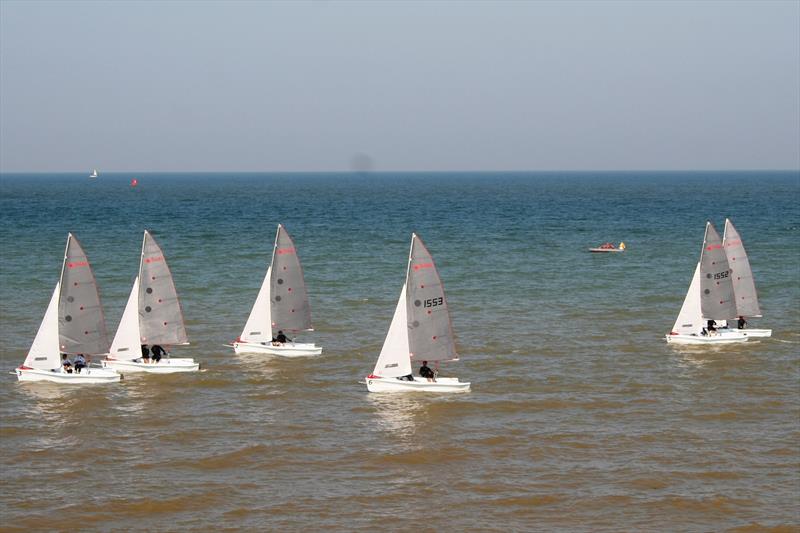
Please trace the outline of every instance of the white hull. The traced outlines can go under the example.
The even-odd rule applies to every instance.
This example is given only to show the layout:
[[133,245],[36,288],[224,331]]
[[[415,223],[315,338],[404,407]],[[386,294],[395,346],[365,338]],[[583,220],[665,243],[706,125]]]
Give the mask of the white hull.
[[120,382],[122,375],[113,370],[94,368],[84,368],[80,373],[76,372],[70,373],[65,372],[60,369],[53,371],[19,367],[14,369],[19,381],[40,382],[50,382],[68,384],[90,384]]
[[163,374],[182,372],[191,372],[198,371],[200,366],[198,362],[191,358],[164,358],[158,362],[148,363],[124,360],[106,359],[101,362],[104,368],[114,369],[118,371],[133,372],[141,372]]
[[426,378],[414,377],[414,381],[410,381],[400,380],[396,378],[386,378],[370,376],[364,379],[369,392],[439,392],[443,393],[462,392],[466,392],[470,390],[470,382],[459,382],[458,378],[439,378],[434,382],[429,382]]
[[248,353],[265,354],[287,357],[304,357],[321,355],[323,347],[319,347],[312,343],[286,343],[282,345],[277,345],[247,342],[239,341],[235,341],[232,345],[236,354]]
[[765,329],[748,328],[744,329],[733,329],[729,330],[725,329],[718,329],[723,335],[735,332],[738,332],[748,337],[757,338],[767,338],[772,336],[772,329]]
[[745,342],[750,338],[745,335],[731,332],[727,333],[714,335],[705,335],[669,334],[665,336],[667,342],[671,344],[694,345],[711,345],[728,344]]

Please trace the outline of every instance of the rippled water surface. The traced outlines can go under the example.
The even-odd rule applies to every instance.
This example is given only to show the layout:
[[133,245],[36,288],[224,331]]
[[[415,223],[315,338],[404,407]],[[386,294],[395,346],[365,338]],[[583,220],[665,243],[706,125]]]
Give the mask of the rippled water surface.
[[[797,173],[451,174],[137,175],[139,186],[130,188],[131,175],[105,175],[94,181],[78,175],[0,176],[0,363],[8,371],[22,362],[39,325],[59,272],[67,230],[77,234],[93,264],[113,335],[135,276],[143,229],[152,229],[167,255],[185,311],[191,346],[173,352],[201,360],[203,372],[173,376],[127,375],[121,384],[77,388],[18,383],[13,375],[0,375],[0,528],[129,530],[238,528],[279,530],[368,529],[618,531],[622,530],[795,531],[800,527],[800,180]],[[368,394],[359,381],[372,370],[401,290],[411,231],[419,232],[434,256],[445,284],[462,361],[443,366],[443,373],[473,382],[471,394],[434,396]],[[675,320],[698,258],[706,218],[722,230],[726,215],[733,219],[747,246],[765,317],[752,322],[775,329],[773,338],[720,348],[676,349],[662,339]],[[293,236],[303,261],[316,330],[302,338],[325,346],[322,357],[296,360],[234,355],[224,344],[239,335],[266,270],[276,226],[281,221]],[[589,255],[587,247],[624,239],[629,249],[623,254]]]

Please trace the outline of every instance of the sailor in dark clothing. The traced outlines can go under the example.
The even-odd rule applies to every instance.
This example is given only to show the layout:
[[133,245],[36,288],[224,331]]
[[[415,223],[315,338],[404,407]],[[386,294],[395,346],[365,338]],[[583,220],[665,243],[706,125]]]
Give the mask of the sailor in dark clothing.
[[423,361],[422,365],[419,370],[419,375],[424,378],[425,378],[429,381],[435,381],[435,377],[434,373],[427,365],[427,361]]
[[716,326],[716,321],[712,319],[707,321],[707,329],[710,335],[716,333],[717,329]]
[[152,359],[154,363],[158,363],[161,360],[162,356],[166,354],[165,350],[159,345],[153,345],[151,349],[152,353]]
[[738,321],[738,329],[745,329],[747,322],[743,316],[739,316]]
[[145,344],[141,344],[142,359],[144,363],[149,363],[150,361],[150,351],[147,345]]
[[273,343],[285,344],[287,342],[292,340],[288,339],[281,329],[280,331],[279,329],[277,336],[273,339]]

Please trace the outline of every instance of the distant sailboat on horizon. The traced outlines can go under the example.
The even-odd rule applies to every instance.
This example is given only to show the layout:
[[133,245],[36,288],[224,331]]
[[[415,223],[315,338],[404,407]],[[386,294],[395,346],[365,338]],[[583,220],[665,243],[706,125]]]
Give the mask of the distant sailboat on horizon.
[[89,174],[89,178],[96,178],[98,177],[98,173],[97,169],[93,169],[91,173]]

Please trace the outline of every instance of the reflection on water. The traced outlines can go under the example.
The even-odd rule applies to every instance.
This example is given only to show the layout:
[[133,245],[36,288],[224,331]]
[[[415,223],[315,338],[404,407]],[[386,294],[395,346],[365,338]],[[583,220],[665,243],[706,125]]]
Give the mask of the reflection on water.
[[367,401],[372,407],[376,422],[381,430],[388,432],[401,441],[412,439],[416,431],[418,422],[426,417],[427,408],[431,399],[424,394],[384,393],[369,393],[366,397]]

